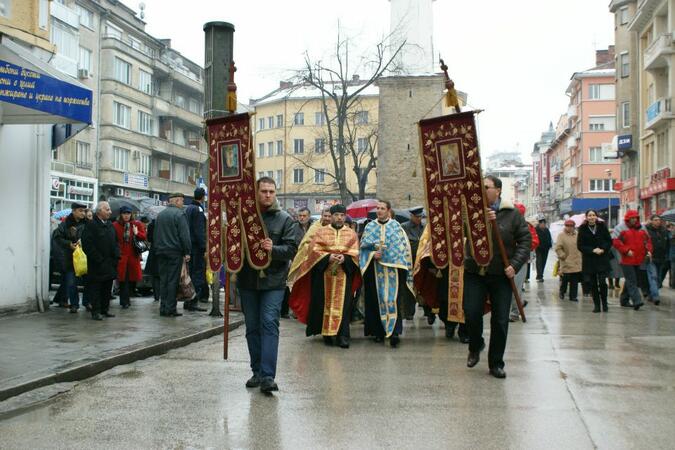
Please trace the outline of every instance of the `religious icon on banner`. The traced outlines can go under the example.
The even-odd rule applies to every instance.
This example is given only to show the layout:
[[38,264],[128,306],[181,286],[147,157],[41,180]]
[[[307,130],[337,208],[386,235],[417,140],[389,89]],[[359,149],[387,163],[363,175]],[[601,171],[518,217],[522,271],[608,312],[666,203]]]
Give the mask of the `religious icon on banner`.
[[463,166],[460,159],[460,151],[461,141],[457,141],[453,142],[446,142],[437,144],[438,149],[438,153],[440,156],[440,165],[442,169],[442,177],[445,179],[459,176],[463,176]]
[[219,148],[221,165],[220,173],[222,179],[229,179],[234,177],[238,181],[241,177],[241,169],[239,163],[241,158],[239,154],[240,146],[236,143],[222,143]]

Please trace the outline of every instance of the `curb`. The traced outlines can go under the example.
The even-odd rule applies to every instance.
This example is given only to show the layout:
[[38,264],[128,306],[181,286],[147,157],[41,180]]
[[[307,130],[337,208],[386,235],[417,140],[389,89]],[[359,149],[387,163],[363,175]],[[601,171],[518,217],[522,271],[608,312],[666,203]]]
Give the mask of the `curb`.
[[[119,365],[127,364],[150,357],[164,354],[170,350],[186,346],[193,343],[224,333],[224,325],[220,325],[188,335],[125,351],[101,359],[47,375],[0,391],[0,402],[35,389],[58,383],[80,381],[91,377]],[[229,331],[236,329],[244,323],[242,318],[229,323]]]

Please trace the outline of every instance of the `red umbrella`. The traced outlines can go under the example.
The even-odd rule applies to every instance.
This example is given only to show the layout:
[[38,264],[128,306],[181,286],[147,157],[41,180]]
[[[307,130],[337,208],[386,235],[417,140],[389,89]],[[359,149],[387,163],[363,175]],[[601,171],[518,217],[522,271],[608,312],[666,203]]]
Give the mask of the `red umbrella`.
[[376,199],[362,199],[364,200],[359,200],[352,203],[347,207],[347,214],[353,218],[353,219],[366,218],[370,210],[377,206],[378,200]]

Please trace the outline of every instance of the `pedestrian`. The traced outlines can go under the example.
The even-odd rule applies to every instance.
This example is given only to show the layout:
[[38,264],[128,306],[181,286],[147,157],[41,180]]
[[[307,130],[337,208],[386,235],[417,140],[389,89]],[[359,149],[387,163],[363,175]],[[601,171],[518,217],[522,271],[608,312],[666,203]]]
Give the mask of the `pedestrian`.
[[303,207],[299,209],[298,214],[299,232],[300,239],[302,239],[314,222],[311,217],[310,211],[307,207]]
[[324,208],[322,211],[320,220],[321,226],[327,226],[331,224],[332,220],[332,216],[330,213],[330,208]]
[[177,312],[177,292],[183,264],[190,261],[192,248],[187,218],[184,212],[184,195],[178,192],[170,194],[168,207],[160,212],[155,221],[153,242],[160,278],[160,316],[169,317],[176,317],[183,315]]
[[[410,220],[401,225],[406,234],[409,241],[412,255],[412,261],[415,262],[421,236],[424,230],[422,222],[425,215],[423,207],[410,210]],[[415,295],[408,290],[404,290],[403,307],[403,315],[406,320],[413,320],[417,305],[417,300]],[[428,322],[430,316],[435,313],[425,310]]]
[[[515,284],[518,292],[524,292],[524,283],[528,273],[531,258],[539,244],[538,236],[535,227],[526,220],[526,223],[532,239],[528,256],[527,264],[522,267],[516,274],[515,279]],[[520,316],[515,297],[515,295],[512,295],[511,304],[511,308],[509,316],[509,322],[515,322],[520,320]],[[526,209],[522,203],[514,203],[515,207],[523,217],[525,217]],[[527,300],[523,300],[523,307],[527,306],[528,302]]]
[[185,214],[187,218],[190,233],[191,249],[191,257],[188,264],[191,278],[196,294],[194,300],[186,300],[184,304],[184,309],[204,312],[206,309],[199,307],[199,302],[208,302],[210,291],[206,279],[207,235],[206,224],[206,219],[204,201],[206,194],[205,190],[200,187],[194,190],[194,199],[191,205],[185,207]]
[[350,348],[350,320],[354,295],[361,282],[359,263],[359,244],[357,235],[352,229],[345,225],[346,209],[342,204],[331,206],[332,220],[331,226],[319,228],[306,252],[297,254],[291,266],[288,282],[294,284],[290,299],[290,304],[299,320],[306,325],[306,336],[321,334],[325,344],[331,346],[335,343],[342,348]]
[[120,248],[118,244],[115,229],[109,219],[112,213],[109,203],[105,201],[99,201],[93,219],[86,224],[82,236],[82,247],[87,257],[88,273],[85,291],[92,309],[92,319],[99,321],[104,317],[110,318],[115,316],[109,312],[112,284],[118,273],[117,269],[120,256]]
[[546,219],[540,219],[536,230],[539,240],[539,244],[536,250],[536,278],[537,282],[543,282],[543,277],[549,251],[552,247],[552,237],[550,231],[547,226]]
[[492,231],[500,233],[506,252],[509,265],[504,267],[498,244],[492,243],[492,258],[487,268],[479,267],[471,255],[468,245],[465,251],[464,276],[464,307],[466,324],[469,336],[469,352],[467,360],[467,367],[473,367],[480,361],[480,353],[485,347],[483,336],[483,317],[486,299],[490,295],[491,314],[490,340],[488,354],[489,373],[496,378],[506,378],[503,357],[507,340],[511,299],[513,294],[510,281],[527,261],[530,250],[532,238],[525,220],[512,204],[501,198],[502,181],[495,176],[489,175],[484,178],[484,190],[489,207],[488,219],[497,221],[499,230]]
[[675,289],[675,223],[669,223],[668,226],[670,236],[669,259],[670,263],[669,282],[669,286],[671,289]]
[[608,311],[606,278],[611,268],[610,264],[612,241],[610,234],[605,224],[599,220],[596,210],[589,209],[585,214],[585,222],[579,227],[577,246],[582,255],[582,275],[586,284],[590,289],[594,304],[593,312]]
[[648,233],[640,223],[638,210],[626,210],[624,218],[624,223],[617,225],[614,229],[612,236],[612,241],[613,245],[619,252],[621,256],[621,268],[624,275],[624,287],[625,295],[622,294],[621,301],[622,306],[627,306],[629,297],[633,302],[633,306],[634,310],[639,310],[643,303],[638,285],[640,265],[644,263],[646,257],[651,255],[652,247],[651,240]]
[[407,236],[399,223],[390,217],[392,209],[389,201],[379,200],[376,209],[377,218],[366,226],[361,240],[360,267],[363,276],[365,304],[364,336],[375,336],[375,342],[384,342],[384,338],[389,338],[391,347],[398,347],[403,328],[402,313],[403,291],[408,290],[413,293],[412,277],[413,261]]
[[77,313],[80,301],[79,300],[78,285],[82,281],[80,277],[76,277],[73,261],[73,253],[81,244],[81,237],[86,224],[86,205],[74,201],[71,205],[71,212],[64,221],[60,223],[54,232],[54,243],[59,246],[59,251],[55,253],[60,260],[57,265],[61,268],[61,285],[57,293],[57,297],[64,303],[66,298],[69,302],[69,309],[71,313]]
[[160,279],[157,261],[157,257],[155,253],[154,238],[154,231],[156,220],[152,220],[149,224],[146,231],[147,238],[150,245],[144,271],[151,279],[152,289],[155,303],[160,301]]
[[133,219],[132,209],[128,206],[124,205],[120,207],[120,213],[117,219],[113,224],[116,232],[117,241],[120,248],[120,258],[117,269],[117,279],[119,283],[119,296],[122,309],[127,309],[131,306],[130,298],[135,289],[135,282],[142,281],[141,256],[137,251],[135,247],[135,241],[146,241],[146,232],[145,227],[140,221]]
[[237,281],[245,319],[246,337],[250,358],[250,366],[254,375],[246,382],[246,388],[260,387],[261,392],[268,393],[279,390],[275,381],[278,352],[280,311],[284,296],[290,264],[297,251],[297,224],[287,212],[281,210],[276,197],[276,182],[271,177],[261,177],[257,182],[257,201],[268,236],[262,243],[262,248],[271,254],[271,264],[263,271],[252,268],[247,261],[244,262]]
[[[612,246],[610,253],[610,270],[607,278],[609,291],[614,291],[614,295],[621,290],[620,280],[623,276],[621,270],[620,263],[620,255],[616,249]],[[610,236],[613,231],[614,230],[610,230]]]
[[561,281],[559,291],[559,299],[564,300],[569,285],[569,301],[578,302],[578,285],[582,277],[582,255],[578,247],[577,242],[578,234],[573,220],[568,219],[564,223],[564,228],[563,232],[559,234],[556,240],[555,249],[559,262],[559,267],[558,272],[561,277]]
[[658,300],[658,291],[662,286],[662,284],[669,267],[669,257],[670,237],[668,231],[664,225],[663,220],[659,215],[654,214],[650,218],[650,222],[646,227],[652,242],[653,251],[651,257],[651,264],[648,273],[654,287],[655,285],[657,297],[651,299],[656,303]]

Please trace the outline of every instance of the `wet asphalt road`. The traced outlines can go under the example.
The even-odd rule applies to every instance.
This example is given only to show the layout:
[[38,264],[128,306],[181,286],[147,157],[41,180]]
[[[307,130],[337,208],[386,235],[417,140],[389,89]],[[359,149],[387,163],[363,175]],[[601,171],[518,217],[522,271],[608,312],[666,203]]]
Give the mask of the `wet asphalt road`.
[[419,312],[416,321],[407,322],[401,347],[394,349],[361,337],[362,327],[354,324],[351,349],[326,348],[319,337],[305,339],[302,325],[283,319],[278,378],[280,392],[270,397],[242,386],[250,373],[242,327],[232,334],[229,361],[222,361],[222,339],[217,337],[156,357],[110,370],[88,380],[66,387],[70,390],[19,415],[0,421],[0,449],[37,448],[139,448],[384,448],[388,449],[465,448],[524,448],[569,449],[672,448],[675,437],[675,312],[669,298],[658,307],[650,305],[638,312],[618,307],[618,297],[611,297],[609,313],[593,314],[590,299],[577,304],[556,299],[556,279],[542,284],[530,283],[527,324],[511,323],[506,358],[507,379],[497,380],[488,375],[485,352],[477,368],[466,368],[467,347],[454,340],[447,341],[437,323],[430,328]]

